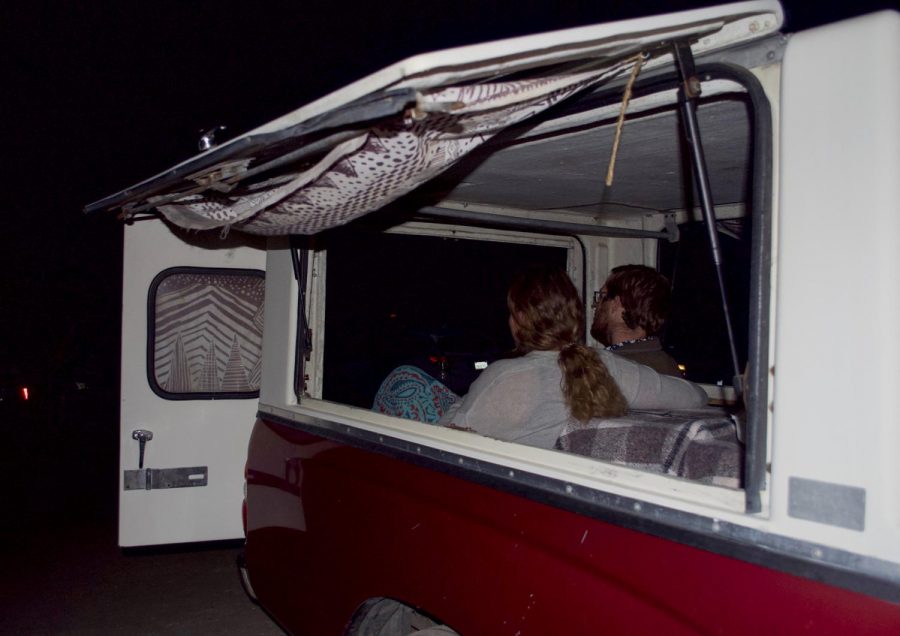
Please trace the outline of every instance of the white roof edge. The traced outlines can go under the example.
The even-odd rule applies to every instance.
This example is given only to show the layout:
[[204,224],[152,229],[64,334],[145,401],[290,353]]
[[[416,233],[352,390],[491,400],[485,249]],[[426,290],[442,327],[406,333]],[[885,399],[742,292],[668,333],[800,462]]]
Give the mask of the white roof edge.
[[750,17],[766,18],[755,26],[748,22],[744,37],[731,33],[714,33],[704,37],[695,52],[705,52],[759,38],[779,30],[783,24],[783,10],[778,0],[752,0],[748,1],[572,28],[469,45],[420,54],[405,59],[360,79],[247,133],[247,135],[271,132],[300,122],[352,101],[372,92],[392,86],[404,80],[443,66],[462,66],[501,57],[508,57],[568,44],[573,48],[590,46],[614,38],[623,38],[634,33],[643,33],[717,20],[730,21]]

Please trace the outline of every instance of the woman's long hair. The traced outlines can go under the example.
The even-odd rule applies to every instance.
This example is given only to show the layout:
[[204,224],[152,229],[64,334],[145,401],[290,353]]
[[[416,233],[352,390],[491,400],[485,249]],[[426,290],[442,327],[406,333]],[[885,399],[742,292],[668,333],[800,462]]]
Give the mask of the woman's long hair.
[[571,415],[578,421],[585,422],[593,417],[613,417],[623,415],[627,410],[627,402],[596,351],[584,344],[584,307],[567,273],[558,267],[537,266],[519,273],[512,282],[506,299],[511,317],[515,324],[514,336],[518,350],[523,353],[535,350],[559,350],[559,364],[563,374],[562,391]]

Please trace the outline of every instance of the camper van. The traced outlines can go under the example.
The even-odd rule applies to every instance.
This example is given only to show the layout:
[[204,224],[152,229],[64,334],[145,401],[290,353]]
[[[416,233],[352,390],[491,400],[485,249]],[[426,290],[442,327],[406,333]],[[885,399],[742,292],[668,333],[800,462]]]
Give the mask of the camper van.
[[[900,633],[900,212],[900,13],[886,11],[794,34],[782,34],[783,10],[774,0],[744,2],[467,46],[408,58],[86,208],[121,215],[125,222],[122,339],[119,545],[125,547],[247,538],[241,568],[250,594],[291,634],[329,634],[877,634]],[[709,405],[694,410],[654,410],[567,424],[553,448],[541,448],[418,420],[377,406],[375,397],[392,368],[408,364],[463,396],[478,375],[512,351],[505,294],[514,273],[536,262],[565,268],[585,304],[586,344],[601,348],[590,333],[593,300],[613,268],[627,263],[651,266],[672,282],[672,307],[660,340],[684,376],[704,389]]]

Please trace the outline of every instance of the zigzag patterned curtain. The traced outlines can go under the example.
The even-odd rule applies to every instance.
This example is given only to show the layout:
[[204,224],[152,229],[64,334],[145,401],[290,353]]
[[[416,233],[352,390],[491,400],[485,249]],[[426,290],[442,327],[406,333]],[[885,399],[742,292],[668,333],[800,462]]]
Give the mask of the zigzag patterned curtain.
[[[169,221],[188,229],[230,228],[261,235],[312,234],[343,224],[386,205],[430,179],[508,126],[525,120],[583,89],[621,72],[628,65],[620,64],[610,69],[562,76],[441,88],[420,93],[416,106],[334,147],[313,166],[224,193],[208,190],[158,205],[158,209]],[[215,170],[240,171],[241,167],[224,163],[202,173],[206,175]]]

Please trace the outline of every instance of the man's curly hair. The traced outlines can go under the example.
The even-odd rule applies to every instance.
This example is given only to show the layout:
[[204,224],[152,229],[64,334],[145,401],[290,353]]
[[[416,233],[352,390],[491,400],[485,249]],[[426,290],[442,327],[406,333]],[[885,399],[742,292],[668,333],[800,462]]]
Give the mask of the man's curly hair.
[[613,268],[605,284],[607,298],[619,298],[624,310],[623,319],[626,325],[632,329],[640,327],[650,336],[659,335],[664,326],[671,302],[671,287],[667,278],[650,267],[642,265],[625,265]]

